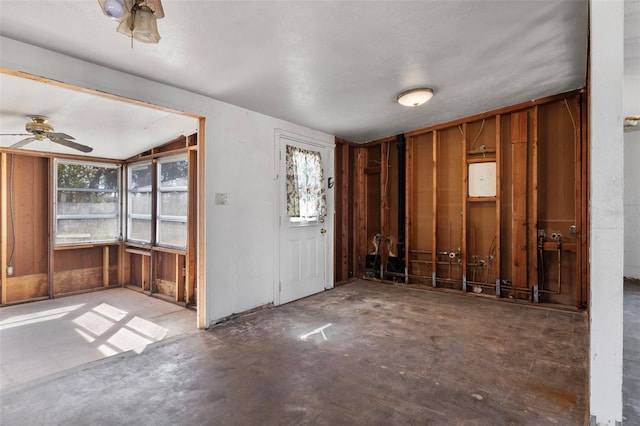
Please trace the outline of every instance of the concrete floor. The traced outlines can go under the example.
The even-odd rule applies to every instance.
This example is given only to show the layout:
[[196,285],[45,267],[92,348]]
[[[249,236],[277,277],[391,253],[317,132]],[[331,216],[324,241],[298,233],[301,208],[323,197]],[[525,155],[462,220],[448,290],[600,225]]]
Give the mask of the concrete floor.
[[624,294],[624,356],[623,367],[624,371],[623,378],[623,424],[634,425],[640,425],[640,282],[625,281]]
[[371,425],[412,424],[505,425],[584,424],[586,419],[586,388],[588,344],[586,314],[550,310],[437,292],[410,290],[371,282],[356,282],[280,307],[246,315],[203,332],[151,346],[139,354],[130,352],[3,390],[0,394],[3,425],[41,424],[234,425],[264,424]]
[[148,345],[159,341],[197,332],[195,312],[128,289],[119,288],[0,308],[0,390],[128,351],[142,352]]

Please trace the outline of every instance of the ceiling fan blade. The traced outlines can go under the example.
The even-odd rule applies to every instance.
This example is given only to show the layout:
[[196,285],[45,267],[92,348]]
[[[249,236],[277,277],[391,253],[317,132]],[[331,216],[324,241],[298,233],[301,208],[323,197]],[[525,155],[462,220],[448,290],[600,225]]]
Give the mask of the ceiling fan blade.
[[11,148],[20,148],[29,143],[33,141],[38,140],[34,137],[30,137],[22,140],[8,147]]
[[29,133],[23,133],[19,134],[0,134],[0,136],[28,136],[31,134]]
[[52,137],[57,138],[68,139],[75,140],[75,138],[67,134],[58,132],[49,132],[45,134],[47,135],[46,136],[51,139]]
[[85,153],[92,152],[93,148],[78,143],[71,140],[56,137],[50,134],[49,133],[48,137],[52,142],[60,144],[68,147],[74,149],[78,150]]

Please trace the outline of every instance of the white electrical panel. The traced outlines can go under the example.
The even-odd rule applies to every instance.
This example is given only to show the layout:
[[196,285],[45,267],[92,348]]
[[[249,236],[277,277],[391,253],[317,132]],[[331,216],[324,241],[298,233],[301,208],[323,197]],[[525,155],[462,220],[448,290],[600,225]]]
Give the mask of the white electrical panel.
[[496,162],[485,162],[483,163],[475,163],[469,164],[468,171],[468,182],[469,190],[468,197],[496,197]]

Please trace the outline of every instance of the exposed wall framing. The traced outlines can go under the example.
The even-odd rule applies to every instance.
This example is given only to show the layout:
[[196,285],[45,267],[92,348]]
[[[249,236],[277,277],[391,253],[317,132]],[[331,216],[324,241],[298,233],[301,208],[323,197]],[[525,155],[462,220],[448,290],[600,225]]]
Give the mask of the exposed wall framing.
[[[111,287],[127,285],[148,293],[161,295],[181,304],[197,304],[197,290],[198,192],[198,152],[197,135],[178,138],[127,161],[134,161],[185,152],[189,161],[188,180],[189,184],[188,227],[187,248],[182,250],[121,242],[58,246],[54,244],[54,196],[52,182],[54,178],[54,158],[80,159],[86,161],[86,157],[56,155],[38,152],[0,149],[0,205],[1,267],[0,296],[2,305],[50,298]],[[119,161],[91,158],[90,161]]]
[[[403,138],[392,137],[354,147],[343,141],[336,149],[350,154],[341,158],[337,182],[346,179],[354,190],[348,194],[354,205],[352,235],[342,234],[335,240],[352,247],[355,276],[390,281],[401,281],[413,285],[452,289],[479,295],[549,303],[584,308],[587,302],[586,247],[587,141],[585,137],[583,91],[575,91],[482,114],[406,133]],[[337,260],[337,265],[346,261],[343,254]]]

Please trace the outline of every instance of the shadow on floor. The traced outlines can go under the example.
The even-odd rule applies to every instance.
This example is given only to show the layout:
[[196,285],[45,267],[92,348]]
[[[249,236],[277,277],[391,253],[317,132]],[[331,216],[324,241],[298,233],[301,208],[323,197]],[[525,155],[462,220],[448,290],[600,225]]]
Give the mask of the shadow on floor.
[[140,353],[150,344],[177,336],[197,332],[195,313],[179,306],[126,289],[118,288],[55,299],[0,308],[0,388],[7,388],[110,356],[129,351]]

